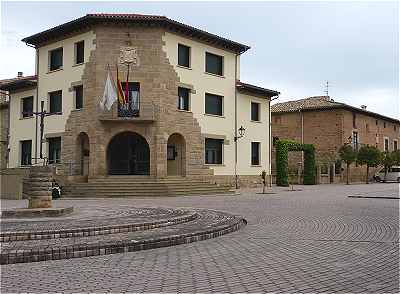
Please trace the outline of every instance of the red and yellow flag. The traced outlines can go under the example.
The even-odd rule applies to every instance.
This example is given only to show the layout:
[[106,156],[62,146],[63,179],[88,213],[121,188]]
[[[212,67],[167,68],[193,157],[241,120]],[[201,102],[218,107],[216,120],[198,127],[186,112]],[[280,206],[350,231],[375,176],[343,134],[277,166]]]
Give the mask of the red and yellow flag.
[[124,104],[126,103],[126,99],[125,98],[124,93],[121,82],[119,78],[118,63],[117,65],[117,92],[118,100],[120,104]]

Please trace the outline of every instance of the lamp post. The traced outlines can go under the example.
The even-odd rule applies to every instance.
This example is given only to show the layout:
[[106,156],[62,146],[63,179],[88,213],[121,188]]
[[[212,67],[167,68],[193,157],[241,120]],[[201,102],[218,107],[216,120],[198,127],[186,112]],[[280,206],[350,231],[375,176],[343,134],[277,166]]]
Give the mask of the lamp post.
[[[238,139],[243,138],[245,134],[245,128],[243,126],[239,126],[241,127],[237,130],[236,129],[234,140],[237,145],[237,143]],[[239,187],[238,183],[237,166],[237,156],[235,156],[235,188],[238,189]]]

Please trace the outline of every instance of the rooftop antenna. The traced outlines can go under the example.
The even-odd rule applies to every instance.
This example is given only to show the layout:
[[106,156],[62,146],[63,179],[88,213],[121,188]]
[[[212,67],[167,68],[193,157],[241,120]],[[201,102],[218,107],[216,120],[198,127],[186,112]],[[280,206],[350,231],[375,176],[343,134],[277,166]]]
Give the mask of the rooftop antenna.
[[329,81],[326,81],[325,91],[324,91],[327,97],[328,95],[329,97]]

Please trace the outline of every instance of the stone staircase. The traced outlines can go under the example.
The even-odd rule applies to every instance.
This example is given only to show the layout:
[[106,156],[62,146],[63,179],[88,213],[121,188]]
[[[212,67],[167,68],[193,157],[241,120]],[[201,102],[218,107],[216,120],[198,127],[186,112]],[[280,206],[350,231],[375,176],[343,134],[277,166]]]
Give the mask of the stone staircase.
[[71,183],[63,187],[63,197],[92,198],[132,197],[156,197],[175,196],[198,195],[229,194],[233,193],[230,187],[221,186],[200,180],[189,179],[182,177],[170,177],[163,179],[157,179],[145,176],[108,176],[108,177],[92,179],[87,183]]

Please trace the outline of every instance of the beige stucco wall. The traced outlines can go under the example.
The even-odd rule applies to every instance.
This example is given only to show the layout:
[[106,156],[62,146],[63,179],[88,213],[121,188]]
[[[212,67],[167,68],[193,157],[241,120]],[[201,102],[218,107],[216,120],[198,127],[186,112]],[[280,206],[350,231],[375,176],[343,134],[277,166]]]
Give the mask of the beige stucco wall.
[[35,154],[35,140],[36,120],[34,116],[27,118],[22,118],[22,103],[21,99],[26,97],[33,96],[34,98],[34,110],[36,107],[36,89],[31,89],[12,93],[10,96],[10,131],[9,144],[10,149],[9,158],[9,168],[15,168],[20,166],[20,141],[25,140],[32,140],[32,158]]
[[[167,32],[163,36],[165,44],[164,49],[170,62],[173,66],[179,77],[181,83],[192,86],[193,90],[190,97],[190,109],[201,126],[202,134],[209,138],[213,135],[219,138],[223,136],[225,140],[222,165],[209,165],[213,169],[215,175],[232,175],[234,171],[235,151],[234,137],[235,123],[235,53],[223,50],[189,39]],[[239,140],[238,147],[238,174],[249,175],[259,174],[263,169],[268,170],[267,154],[268,146],[268,103],[266,99],[254,98],[258,102],[262,102],[262,123],[254,123],[250,122],[250,104],[252,97],[240,94],[238,96],[238,126],[243,125],[246,129],[246,137]],[[223,77],[205,73],[205,52],[213,53],[224,57]],[[223,117],[207,115],[205,113],[205,93],[217,94],[223,96]],[[191,47],[191,68],[189,69],[178,65],[178,43]],[[250,145],[253,140],[261,143],[261,167],[251,167],[250,162]],[[237,71],[239,73],[240,61],[238,56]]]

